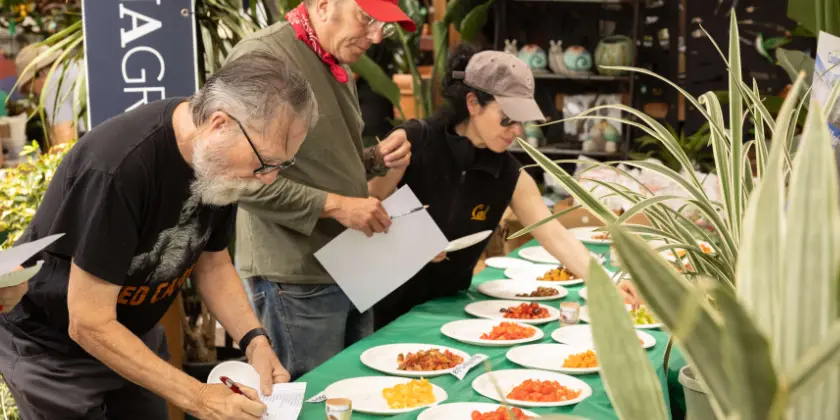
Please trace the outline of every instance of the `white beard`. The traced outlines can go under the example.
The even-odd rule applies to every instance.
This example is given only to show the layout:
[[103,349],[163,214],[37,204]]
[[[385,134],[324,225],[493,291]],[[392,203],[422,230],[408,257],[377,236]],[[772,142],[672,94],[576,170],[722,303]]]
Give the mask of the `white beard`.
[[224,152],[224,147],[204,146],[197,142],[193,155],[193,164],[196,178],[190,186],[192,194],[200,198],[201,202],[212,205],[224,206],[235,203],[242,197],[256,192],[263,184],[259,179],[241,179],[224,177],[225,165],[222,156]]

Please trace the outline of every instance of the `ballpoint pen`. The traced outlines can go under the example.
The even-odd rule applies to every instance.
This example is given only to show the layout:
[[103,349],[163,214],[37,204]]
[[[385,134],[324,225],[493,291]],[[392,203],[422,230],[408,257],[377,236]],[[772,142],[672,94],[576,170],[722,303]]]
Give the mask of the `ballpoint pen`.
[[393,220],[397,218],[405,216],[422,210],[429,208],[429,205],[423,205],[425,206],[415,208],[406,212],[391,216],[390,219]]
[[229,388],[232,392],[245,396],[245,397],[250,399],[230,378],[225,376],[221,376],[220,378],[221,382]]

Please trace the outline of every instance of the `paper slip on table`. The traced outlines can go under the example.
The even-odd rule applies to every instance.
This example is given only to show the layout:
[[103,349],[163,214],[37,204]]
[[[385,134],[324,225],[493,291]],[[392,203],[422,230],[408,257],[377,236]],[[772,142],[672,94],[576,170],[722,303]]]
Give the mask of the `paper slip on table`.
[[[491,280],[504,279],[503,270],[487,268],[475,276],[469,290],[456,296],[437,299],[417,307],[380,330],[343,351],[317,368],[297,380],[307,383],[305,399],[309,399],[336,381],[361,376],[381,375],[382,373],[366,367],[360,360],[360,356],[364,351],[377,346],[396,343],[422,343],[452,347],[470,354],[480,353],[488,355],[493,370],[524,368],[506,359],[506,354],[512,347],[490,347],[469,345],[444,336],[440,331],[441,326],[449,322],[462,319],[477,319],[464,311],[464,307],[471,302],[493,299],[475,290],[478,284]],[[682,388],[677,379],[679,369],[686,363],[675,347],[672,352],[667,374],[663,369],[663,359],[669,336],[660,330],[644,330],[656,338],[656,344],[647,353],[663,386],[663,393],[666,400],[671,402],[672,419],[682,419],[685,408]],[[528,408],[538,415],[557,414],[570,414],[593,420],[605,420],[618,419],[605,392],[603,384],[598,374],[576,375],[593,389],[593,394],[578,404],[553,408]],[[429,378],[430,382],[443,388],[448,394],[448,399],[442,404],[458,402],[475,402],[498,403],[479,394],[471,386],[474,379],[486,372],[483,366],[477,366],[469,372],[461,382],[451,375]],[[304,403],[299,419],[316,420],[325,418],[325,403]],[[404,420],[415,420],[425,409],[419,409],[413,412],[390,417],[353,413],[353,420],[381,419],[386,418]],[[559,302],[575,301],[584,306],[585,302],[577,293],[584,285],[566,286],[570,294],[561,300],[543,302],[559,308]],[[555,343],[550,334],[561,326],[558,321],[536,326],[544,332],[544,337],[534,343]],[[590,250],[598,254],[609,252],[609,247],[604,245],[586,245]],[[519,249],[538,245],[534,240]],[[508,256],[518,257],[518,249]],[[607,269],[615,269],[607,263]]]

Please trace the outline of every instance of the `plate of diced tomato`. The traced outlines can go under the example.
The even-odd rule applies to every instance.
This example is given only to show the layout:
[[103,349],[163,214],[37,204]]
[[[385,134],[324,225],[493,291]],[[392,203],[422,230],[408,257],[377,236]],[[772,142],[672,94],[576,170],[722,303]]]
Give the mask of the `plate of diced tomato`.
[[484,403],[459,402],[439,405],[425,410],[418,416],[417,420],[526,420],[540,417],[533,412],[515,407],[505,406],[498,404]]
[[[523,407],[553,407],[570,405],[579,403],[592,394],[592,388],[583,381],[572,376],[560,373],[533,369],[509,369],[488,372],[475,379],[472,383],[473,390],[486,397],[502,403]],[[502,395],[498,394],[501,389]]]
[[441,327],[441,333],[450,338],[469,344],[475,345],[496,347],[509,346],[537,341],[543,338],[544,334],[542,330],[533,326],[511,321],[501,321],[485,319],[467,319],[449,322]]

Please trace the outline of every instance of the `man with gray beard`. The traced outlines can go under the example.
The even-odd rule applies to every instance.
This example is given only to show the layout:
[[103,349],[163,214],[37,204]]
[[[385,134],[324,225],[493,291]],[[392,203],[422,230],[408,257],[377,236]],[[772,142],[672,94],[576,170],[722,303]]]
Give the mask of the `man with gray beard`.
[[43,259],[41,271],[29,281],[27,292],[13,310],[0,317],[0,369],[25,419],[162,419],[168,417],[165,399],[202,419],[261,419],[266,409],[255,390],[240,385],[248,397],[234,393],[222,384],[203,384],[168,364],[162,327],[156,325],[175,299],[187,277],[194,281],[204,303],[241,347],[260,376],[262,394],[271,394],[273,384],[288,381],[290,376],[275,355],[272,345],[251,307],[228,252],[238,198],[274,181],[279,171],[290,166],[309,129],[317,117],[317,105],[306,78],[282,61],[264,53],[251,53],[225,64],[193,97],[168,99],[145,105],[107,121],[90,131],[63,159],[21,243],[64,232],[64,236],[27,264]]

